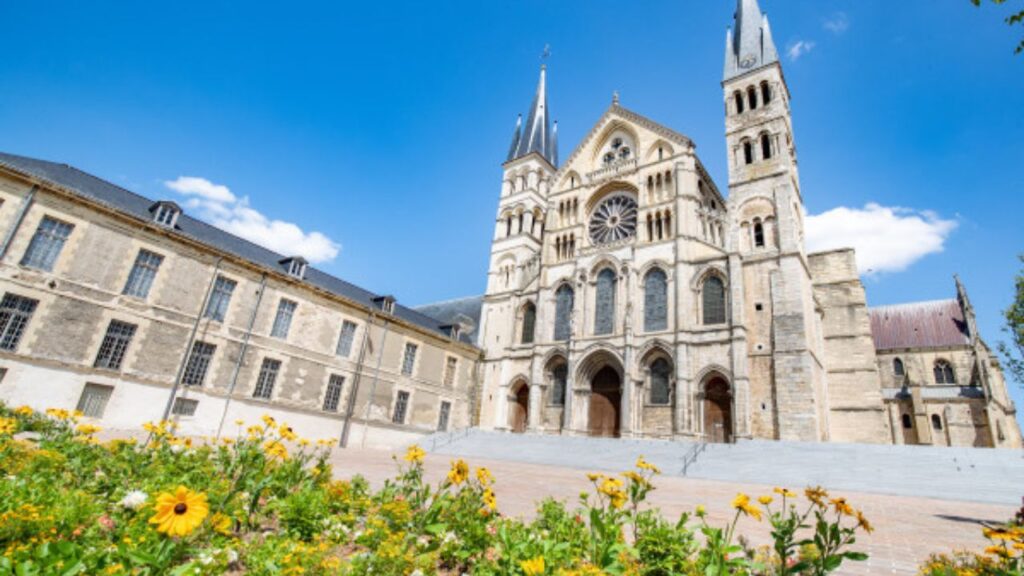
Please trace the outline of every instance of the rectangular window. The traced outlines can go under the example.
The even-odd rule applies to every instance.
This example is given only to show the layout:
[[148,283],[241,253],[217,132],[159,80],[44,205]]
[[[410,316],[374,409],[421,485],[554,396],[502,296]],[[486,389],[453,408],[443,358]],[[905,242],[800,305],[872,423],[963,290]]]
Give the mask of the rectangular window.
[[405,347],[401,371],[403,375],[410,376],[412,375],[415,364],[416,355],[418,348],[417,344],[407,343]]
[[327,412],[337,412],[340,399],[345,379],[341,376],[332,374],[330,377],[324,399],[323,410]]
[[77,405],[77,410],[81,411],[86,417],[95,418],[102,418],[105,411],[106,406],[113,391],[113,387],[99,384],[87,383],[83,390]]
[[15,351],[19,343],[25,328],[38,305],[38,301],[6,292],[0,304],[0,349],[8,351]]
[[182,379],[182,383],[188,386],[202,386],[216,348],[213,344],[199,341],[195,341],[188,359]]
[[140,250],[138,254],[123,291],[123,294],[144,299],[147,298],[158,270],[163,260],[163,256],[144,250]]
[[172,407],[172,415],[189,417],[194,416],[196,412],[198,404],[198,400],[178,397],[176,398]]
[[449,423],[451,404],[447,401],[443,401],[440,406],[439,417],[437,429],[439,431],[447,431]]
[[71,232],[73,225],[48,217],[44,217],[31,240],[29,245],[21,261],[21,265],[46,271],[52,271],[54,264]]
[[127,349],[133,337],[137,326],[116,320],[111,320],[95,361],[94,367],[115,370],[120,369]]
[[347,320],[343,322],[336,352],[338,356],[346,358],[350,356],[357,327],[355,323]]
[[286,339],[288,335],[293,316],[297,306],[296,302],[281,298],[277,311],[271,332],[271,336],[277,338]]
[[272,395],[278,373],[280,369],[281,362],[277,360],[266,358],[263,361],[255,389],[253,395],[254,398],[270,399]]
[[393,423],[400,424],[404,424],[405,420],[409,397],[409,393],[405,391],[399,391],[396,398],[393,415]]
[[224,322],[233,291],[238,284],[234,281],[222,276],[217,276],[204,316],[219,322]]
[[454,387],[457,370],[457,359],[453,357],[447,357],[443,380],[443,384],[448,387]]

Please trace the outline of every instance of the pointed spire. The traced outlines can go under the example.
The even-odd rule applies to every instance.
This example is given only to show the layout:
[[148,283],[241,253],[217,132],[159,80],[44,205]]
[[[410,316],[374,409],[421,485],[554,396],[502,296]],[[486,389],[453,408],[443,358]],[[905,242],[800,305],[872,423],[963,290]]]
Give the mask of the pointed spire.
[[773,41],[767,17],[762,12],[757,0],[737,0],[737,10],[735,16],[735,29],[727,32],[727,49],[724,79],[728,80],[753,70],[779,61],[777,50]]
[[538,153],[554,165],[557,165],[557,154],[554,148],[554,140],[550,128],[550,121],[547,111],[546,78],[546,66],[542,64],[537,91],[526,122],[517,138],[516,144],[509,156],[509,161],[522,157],[532,152]]
[[511,161],[515,156],[521,138],[522,114],[518,114],[513,137],[506,161]]

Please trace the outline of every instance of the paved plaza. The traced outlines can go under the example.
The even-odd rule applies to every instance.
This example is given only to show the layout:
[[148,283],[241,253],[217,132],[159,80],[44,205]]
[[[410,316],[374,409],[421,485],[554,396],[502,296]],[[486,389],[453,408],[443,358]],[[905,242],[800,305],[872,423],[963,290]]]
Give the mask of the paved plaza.
[[[1005,521],[1016,510],[1010,505],[842,491],[854,506],[862,509],[876,529],[874,533],[860,538],[856,548],[870,554],[870,561],[846,565],[840,574],[914,574],[918,565],[931,553],[965,549],[980,550],[984,545],[979,523]],[[505,515],[527,517],[532,514],[535,503],[548,496],[574,504],[580,492],[592,488],[581,469],[569,467],[518,462],[506,459],[473,457],[468,459],[472,466],[488,466],[497,478],[496,492],[500,509]],[[658,478],[649,502],[671,518],[704,503],[713,523],[724,524],[733,518],[730,502],[738,491],[758,495],[770,492],[772,486],[716,480],[683,478],[666,475]],[[359,474],[378,487],[385,479],[395,475],[398,466],[392,456],[400,456],[401,452],[349,449],[334,451],[331,459],[337,477],[344,478]],[[448,469],[451,456],[442,454],[428,454],[426,461],[426,479],[432,482],[441,481]],[[748,535],[754,545],[767,543],[769,535],[766,524],[744,518],[740,531]]]

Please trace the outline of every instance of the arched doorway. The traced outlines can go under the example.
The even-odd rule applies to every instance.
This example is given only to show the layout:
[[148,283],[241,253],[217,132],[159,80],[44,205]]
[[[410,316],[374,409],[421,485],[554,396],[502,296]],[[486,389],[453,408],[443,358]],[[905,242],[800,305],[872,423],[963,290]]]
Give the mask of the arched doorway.
[[733,438],[732,421],[732,396],[729,384],[720,377],[714,377],[706,383],[704,395],[704,429],[706,442],[715,443],[731,443]]
[[612,437],[618,437],[620,432],[620,409],[622,394],[621,378],[616,370],[610,366],[606,366],[595,374],[591,382],[591,392],[589,407],[588,429],[591,436]]
[[529,411],[529,386],[521,382],[513,387],[513,396],[510,398],[509,423],[510,428],[513,433],[522,433],[526,431]]

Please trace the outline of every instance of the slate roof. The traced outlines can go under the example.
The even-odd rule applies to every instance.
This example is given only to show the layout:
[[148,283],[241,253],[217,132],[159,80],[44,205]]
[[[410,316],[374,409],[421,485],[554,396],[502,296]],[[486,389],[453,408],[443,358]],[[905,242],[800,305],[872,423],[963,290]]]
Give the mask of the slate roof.
[[944,348],[970,345],[970,338],[961,306],[957,300],[950,299],[877,307],[869,310],[872,333],[876,350],[885,350],[915,348]]
[[557,121],[552,129],[550,123],[550,119],[547,111],[548,103],[546,92],[546,68],[542,65],[537,91],[529,112],[525,126],[522,123],[522,116],[518,118],[509,153],[506,161],[510,162],[534,152],[538,153],[554,166],[558,166],[557,141]]
[[[778,53],[772,37],[767,16],[763,14],[756,0],[738,0],[735,16],[735,32],[731,28],[727,33],[726,59],[724,73],[724,81],[728,80],[779,61]],[[752,60],[744,67],[741,63],[748,58]]]
[[[150,210],[155,201],[135,193],[68,165],[0,152],[0,167],[26,175],[145,221],[152,221]],[[176,232],[201,243],[280,273],[287,272],[280,262],[293,255],[281,255],[183,213],[177,220]],[[371,309],[378,309],[373,300],[381,296],[309,266],[304,282],[338,296],[346,298]],[[408,307],[396,303],[393,314],[402,320],[443,335],[449,335],[441,328],[448,324]]]
[[462,326],[461,338],[469,343],[479,346],[478,340],[480,335],[479,330],[482,306],[484,297],[480,295],[433,303],[415,307],[417,311],[442,321],[446,324],[458,325]]

